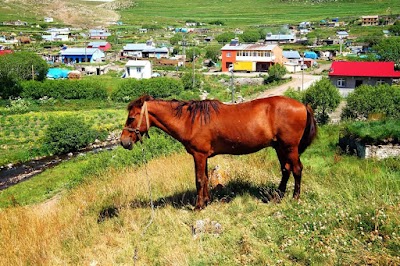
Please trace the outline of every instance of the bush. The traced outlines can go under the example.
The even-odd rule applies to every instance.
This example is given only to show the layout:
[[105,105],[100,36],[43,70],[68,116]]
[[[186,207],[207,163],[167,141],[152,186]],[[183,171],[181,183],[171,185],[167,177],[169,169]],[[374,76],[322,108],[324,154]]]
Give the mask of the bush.
[[45,79],[48,70],[48,66],[46,62],[38,55],[34,53],[26,52],[16,52],[14,53],[8,54],[0,57],[0,97],[6,98],[10,97],[15,97],[20,96],[21,90],[20,82],[26,80],[32,80],[32,79],[40,81]]
[[183,90],[183,86],[181,81],[175,79],[167,78],[161,77],[163,78],[157,78],[145,80],[127,79],[120,83],[115,91],[112,93],[111,98],[116,101],[128,102],[141,96],[141,95],[148,94],[156,98],[163,98],[175,96],[179,95]]
[[322,79],[313,84],[305,91],[304,96],[304,103],[309,103],[314,110],[317,122],[322,123],[320,124],[325,124],[329,122],[329,117],[328,113],[332,112],[338,107],[340,103],[341,97],[339,90],[331,83],[329,79],[323,77]]
[[284,92],[284,96],[292,98],[300,102],[304,102],[304,92],[296,90],[290,87],[289,89]]
[[273,81],[282,79],[285,74],[287,73],[287,69],[283,65],[279,64],[275,64],[269,68],[268,71],[268,76],[266,80],[266,83],[272,82]]
[[203,78],[201,74],[195,73],[194,76],[195,80],[193,85],[193,73],[192,71],[188,71],[184,73],[181,79],[182,83],[183,83],[183,87],[185,90],[189,90],[200,89]]
[[347,98],[347,104],[342,113],[342,119],[365,119],[374,114],[378,114],[385,117],[390,118],[400,118],[400,88],[385,84],[376,86],[363,85],[355,89]]
[[387,142],[399,143],[400,137],[400,120],[382,120],[380,121],[359,121],[351,123],[345,125],[344,129],[342,130],[342,134],[362,139],[363,142],[371,144],[378,144],[382,143]]
[[43,139],[44,147],[50,154],[60,154],[64,153],[73,152],[85,147],[89,144],[94,142],[96,138],[103,134],[91,128],[90,124],[87,123],[82,117],[70,116],[65,116],[63,117],[59,117],[56,119],[52,119],[46,131]]
[[22,97],[35,99],[39,99],[45,97],[50,97],[58,99],[107,99],[108,95],[106,86],[102,83],[96,81],[90,80],[47,80],[43,82],[33,81],[26,81],[21,83],[22,89]]

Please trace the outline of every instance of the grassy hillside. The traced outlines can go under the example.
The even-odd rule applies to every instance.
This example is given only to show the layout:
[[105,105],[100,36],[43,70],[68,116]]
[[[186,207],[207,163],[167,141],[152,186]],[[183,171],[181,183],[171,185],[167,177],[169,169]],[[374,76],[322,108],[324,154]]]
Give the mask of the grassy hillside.
[[358,17],[364,15],[396,13],[400,13],[400,2],[395,0],[385,1],[363,0],[344,1],[327,1],[317,2],[309,1],[253,0],[209,1],[199,0],[188,1],[184,0],[167,1],[157,0],[136,0],[136,6],[130,9],[120,11],[123,21],[127,23],[139,24],[150,23],[157,23],[161,25],[170,24],[174,25],[187,20],[194,20],[200,22],[209,22],[217,20],[224,21],[228,27],[235,27],[255,25],[265,25],[289,23],[297,23],[303,21],[317,21],[321,19],[338,17],[342,18],[350,16]]
[[363,15],[390,14],[400,14],[400,2],[396,0],[381,1],[367,0],[312,1],[298,0],[291,1],[279,0],[233,0],[229,1],[199,0],[188,1],[184,0],[165,1],[161,0],[117,0],[113,3],[104,4],[100,1],[66,0],[46,0],[42,1],[28,0],[0,0],[0,21],[15,20],[19,19],[24,21],[42,23],[44,16],[53,16],[57,22],[82,27],[106,25],[111,21],[117,21],[119,16],[124,23],[133,25],[156,24],[163,27],[167,25],[180,25],[187,20],[193,20],[206,23],[218,20],[222,21],[229,27],[241,27],[259,25],[280,25],[286,23],[297,23],[301,21],[317,21],[321,19],[338,17],[342,18],[349,17],[358,17]]
[[[166,156],[151,161],[145,166],[94,171],[94,163],[88,162],[87,172],[97,173],[75,189],[67,191],[41,204],[11,207],[0,210],[0,249],[4,252],[0,259],[0,265],[268,265],[400,265],[400,259],[400,181],[400,160],[360,160],[354,157],[342,156],[335,153],[338,133],[338,126],[321,127],[319,138],[303,155],[304,172],[301,201],[293,201],[290,196],[293,190],[293,178],[290,179],[288,196],[280,203],[266,202],[268,193],[280,180],[279,166],[273,150],[269,149],[248,156],[217,156],[210,161],[211,168],[218,164],[229,180],[223,191],[214,192],[214,201],[202,212],[192,212],[195,191],[193,163],[191,157],[185,153]],[[111,154],[101,154],[103,163],[117,162],[122,152],[121,148]],[[54,176],[57,172],[72,173],[71,163],[52,170]],[[204,232],[193,235],[193,230],[202,220],[206,226]],[[153,215],[150,206],[149,184],[156,208]],[[221,230],[212,229],[213,220],[221,225]]]

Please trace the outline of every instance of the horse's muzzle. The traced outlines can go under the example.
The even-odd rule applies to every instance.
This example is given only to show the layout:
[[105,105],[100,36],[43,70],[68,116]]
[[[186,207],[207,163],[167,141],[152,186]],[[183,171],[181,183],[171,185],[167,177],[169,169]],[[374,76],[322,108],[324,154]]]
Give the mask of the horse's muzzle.
[[126,149],[132,150],[133,146],[133,141],[132,143],[131,139],[127,138],[121,138],[121,141],[120,142],[122,146]]

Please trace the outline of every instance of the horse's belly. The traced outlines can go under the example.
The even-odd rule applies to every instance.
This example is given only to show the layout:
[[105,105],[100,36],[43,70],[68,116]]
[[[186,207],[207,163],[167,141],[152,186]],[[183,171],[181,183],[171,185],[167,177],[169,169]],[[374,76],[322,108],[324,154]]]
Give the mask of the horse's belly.
[[216,146],[215,144],[214,150],[215,154],[230,154],[237,155],[253,153],[258,151],[266,147],[271,146],[272,141],[265,142],[251,141],[234,141],[234,142],[224,140],[226,141],[219,142]]

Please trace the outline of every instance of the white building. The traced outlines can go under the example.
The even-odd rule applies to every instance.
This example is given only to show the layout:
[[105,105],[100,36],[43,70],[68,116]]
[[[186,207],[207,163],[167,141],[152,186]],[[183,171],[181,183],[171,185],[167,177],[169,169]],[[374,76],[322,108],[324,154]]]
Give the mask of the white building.
[[148,60],[130,60],[126,63],[125,67],[125,71],[124,78],[148,79],[152,77],[152,65],[150,61]]

